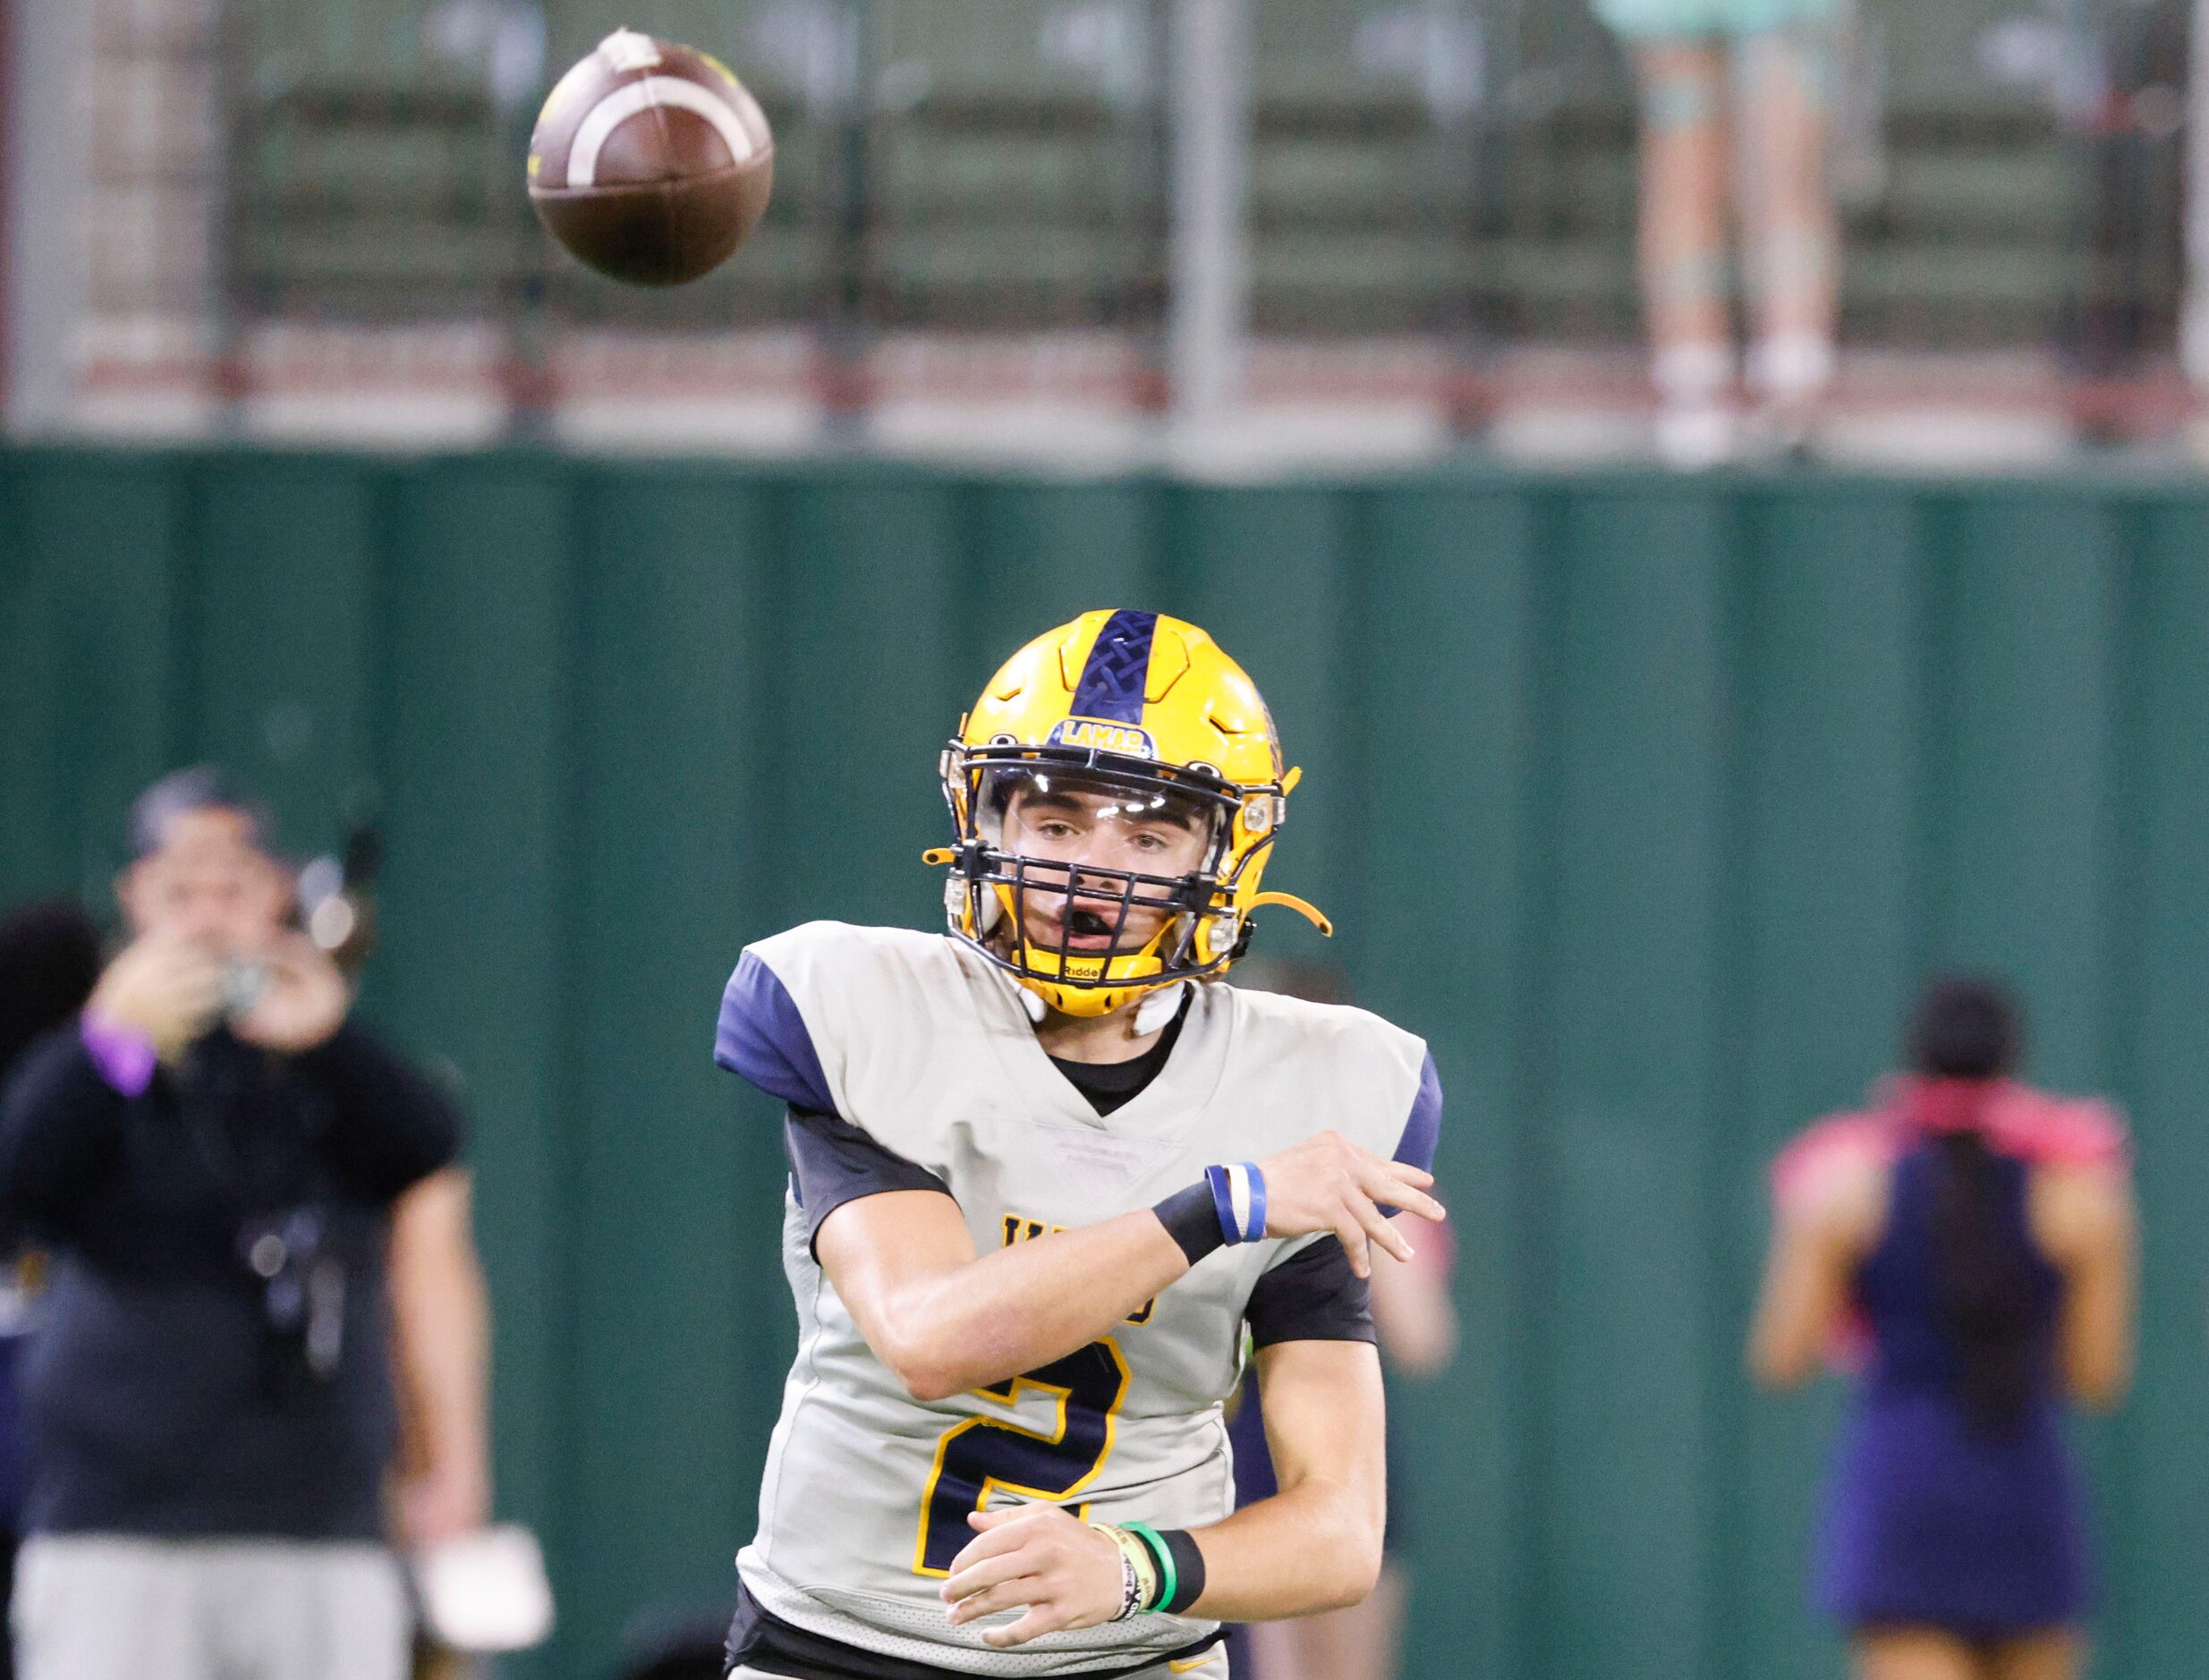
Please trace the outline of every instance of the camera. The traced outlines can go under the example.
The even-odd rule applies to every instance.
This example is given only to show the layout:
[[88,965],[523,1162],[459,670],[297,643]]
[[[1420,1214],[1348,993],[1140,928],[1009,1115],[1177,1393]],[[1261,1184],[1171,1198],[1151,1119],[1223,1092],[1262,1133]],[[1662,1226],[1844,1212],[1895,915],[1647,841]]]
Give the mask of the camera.
[[336,1374],[343,1355],[346,1269],[323,1209],[304,1206],[248,1221],[240,1233],[238,1249],[245,1266],[261,1283],[264,1318],[277,1355],[279,1372],[323,1383]]

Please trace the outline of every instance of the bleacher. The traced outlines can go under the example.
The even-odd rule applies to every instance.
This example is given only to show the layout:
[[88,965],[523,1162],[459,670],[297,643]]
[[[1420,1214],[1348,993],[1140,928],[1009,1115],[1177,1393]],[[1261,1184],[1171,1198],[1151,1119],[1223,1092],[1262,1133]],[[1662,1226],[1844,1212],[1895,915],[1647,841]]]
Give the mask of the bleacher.
[[[233,66],[244,112],[232,135],[231,299],[241,316],[402,321],[524,310],[563,320],[699,327],[783,322],[888,330],[1153,329],[1163,316],[1167,268],[1168,110],[1163,76],[1168,0],[670,0],[651,21],[728,57],[762,100],[778,135],[777,197],[743,262],[686,291],[656,296],[613,287],[551,256],[525,216],[518,161],[543,84],[626,14],[606,0],[550,0],[531,85],[514,86],[513,37],[536,10],[513,0],[259,0],[243,8]],[[1418,0],[1395,4],[1252,0],[1250,216],[1253,322],[1262,334],[1326,339],[1468,332],[1491,343],[1634,340],[1635,126],[1629,79],[1615,45],[1581,8],[1528,0]],[[2176,135],[2117,131],[2084,98],[2055,22],[2019,21],[1994,0],[1868,0],[1857,49],[1844,61],[1845,331],[1853,343],[1913,347],[2036,346],[2120,315],[2133,336],[2167,341],[2178,304]],[[2104,58],[2117,81],[2155,76],[2172,0],[2105,0],[2070,47]]]
[[411,0],[362,0],[342,6],[263,4],[239,10],[228,69],[234,95],[227,268],[233,310],[244,318],[350,316],[370,319],[448,318],[495,310],[514,278],[521,247],[503,202],[513,194],[513,172],[505,165],[501,117],[483,81],[427,54],[393,50],[395,43],[421,41],[426,8]]

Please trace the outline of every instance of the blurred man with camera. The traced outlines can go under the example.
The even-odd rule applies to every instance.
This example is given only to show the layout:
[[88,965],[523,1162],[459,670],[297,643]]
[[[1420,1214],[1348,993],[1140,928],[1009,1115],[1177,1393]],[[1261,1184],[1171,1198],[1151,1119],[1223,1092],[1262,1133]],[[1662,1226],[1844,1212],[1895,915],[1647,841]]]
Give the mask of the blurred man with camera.
[[258,803],[217,772],[200,768],[165,778],[139,801],[118,898],[133,938],[105,971],[81,1018],[30,1050],[0,1107],[0,1199],[54,1254],[45,1325],[22,1372],[32,1473],[15,1607],[19,1668],[30,1680],[395,1680],[405,1669],[409,1613],[398,1568],[383,1544],[382,1487],[395,1438],[384,1258],[391,1205],[409,1187],[455,1158],[459,1121],[438,1090],[347,1018],[352,995],[328,957],[287,924],[293,890]]

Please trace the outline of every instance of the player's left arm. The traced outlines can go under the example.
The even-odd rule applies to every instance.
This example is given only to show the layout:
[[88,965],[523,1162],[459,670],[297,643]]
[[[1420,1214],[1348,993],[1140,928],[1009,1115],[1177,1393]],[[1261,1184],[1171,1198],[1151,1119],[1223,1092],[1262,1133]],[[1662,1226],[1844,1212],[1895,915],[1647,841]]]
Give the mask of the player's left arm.
[[1268,1443],[1279,1492],[1245,1506],[1219,1524],[1192,1532],[1205,1565],[1205,1587],[1188,1614],[1224,1621],[1270,1619],[1304,1615],[1358,1603],[1371,1591],[1380,1573],[1386,1515],[1383,1395],[1379,1358],[1373,1345],[1360,1340],[1289,1341],[1257,1350],[1256,1363]]
[[[1221,1621],[1272,1619],[1306,1615],[1359,1603],[1371,1592],[1381,1570],[1386,1513],[1385,1412],[1373,1298],[1414,1282],[1403,1275],[1415,1257],[1377,1267],[1372,1283],[1347,1266],[1340,1246],[1322,1238],[1277,1262],[1261,1280],[1247,1307],[1267,1438],[1279,1492],[1189,1536],[1202,1557],[1204,1586],[1186,1613]],[[1439,1138],[1443,1097],[1430,1054],[1395,1152],[1395,1159],[1431,1171]]]
[[[1370,1592],[1380,1573],[1385,1515],[1384,1404],[1378,1354],[1368,1340],[1288,1341],[1259,1349],[1257,1365],[1269,1442],[1279,1491],[1216,1524],[1174,1535],[1202,1570],[1202,1591],[1178,1613],[1211,1620],[1270,1619],[1310,1614],[1357,1603]],[[1053,1505],[1034,1504],[978,1513],[968,1520],[980,1532],[956,1560],[942,1590],[954,1625],[1005,1610],[1024,1608],[1020,1619],[983,1634],[990,1645],[1004,1649],[1057,1630],[1091,1626],[1110,1619],[1121,1602],[1121,1556],[1110,1539]]]

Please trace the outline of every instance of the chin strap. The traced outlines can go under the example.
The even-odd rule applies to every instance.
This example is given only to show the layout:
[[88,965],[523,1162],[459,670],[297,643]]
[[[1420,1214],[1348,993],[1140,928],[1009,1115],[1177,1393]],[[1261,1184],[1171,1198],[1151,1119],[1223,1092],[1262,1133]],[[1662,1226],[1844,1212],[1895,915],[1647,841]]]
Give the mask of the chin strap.
[[[1133,1023],[1134,1034],[1141,1036],[1160,1031],[1170,1022],[1178,1011],[1187,982],[1180,981],[1146,995],[1136,1007]],[[1017,988],[1021,1003],[1033,1023],[1040,1025],[1045,1020],[1049,1007],[1044,999],[1034,991],[1024,986]]]
[[1250,909],[1269,905],[1279,905],[1296,911],[1313,925],[1323,936],[1331,937],[1333,930],[1330,920],[1315,906],[1304,899],[1287,893],[1267,891],[1255,895],[1250,902]]

